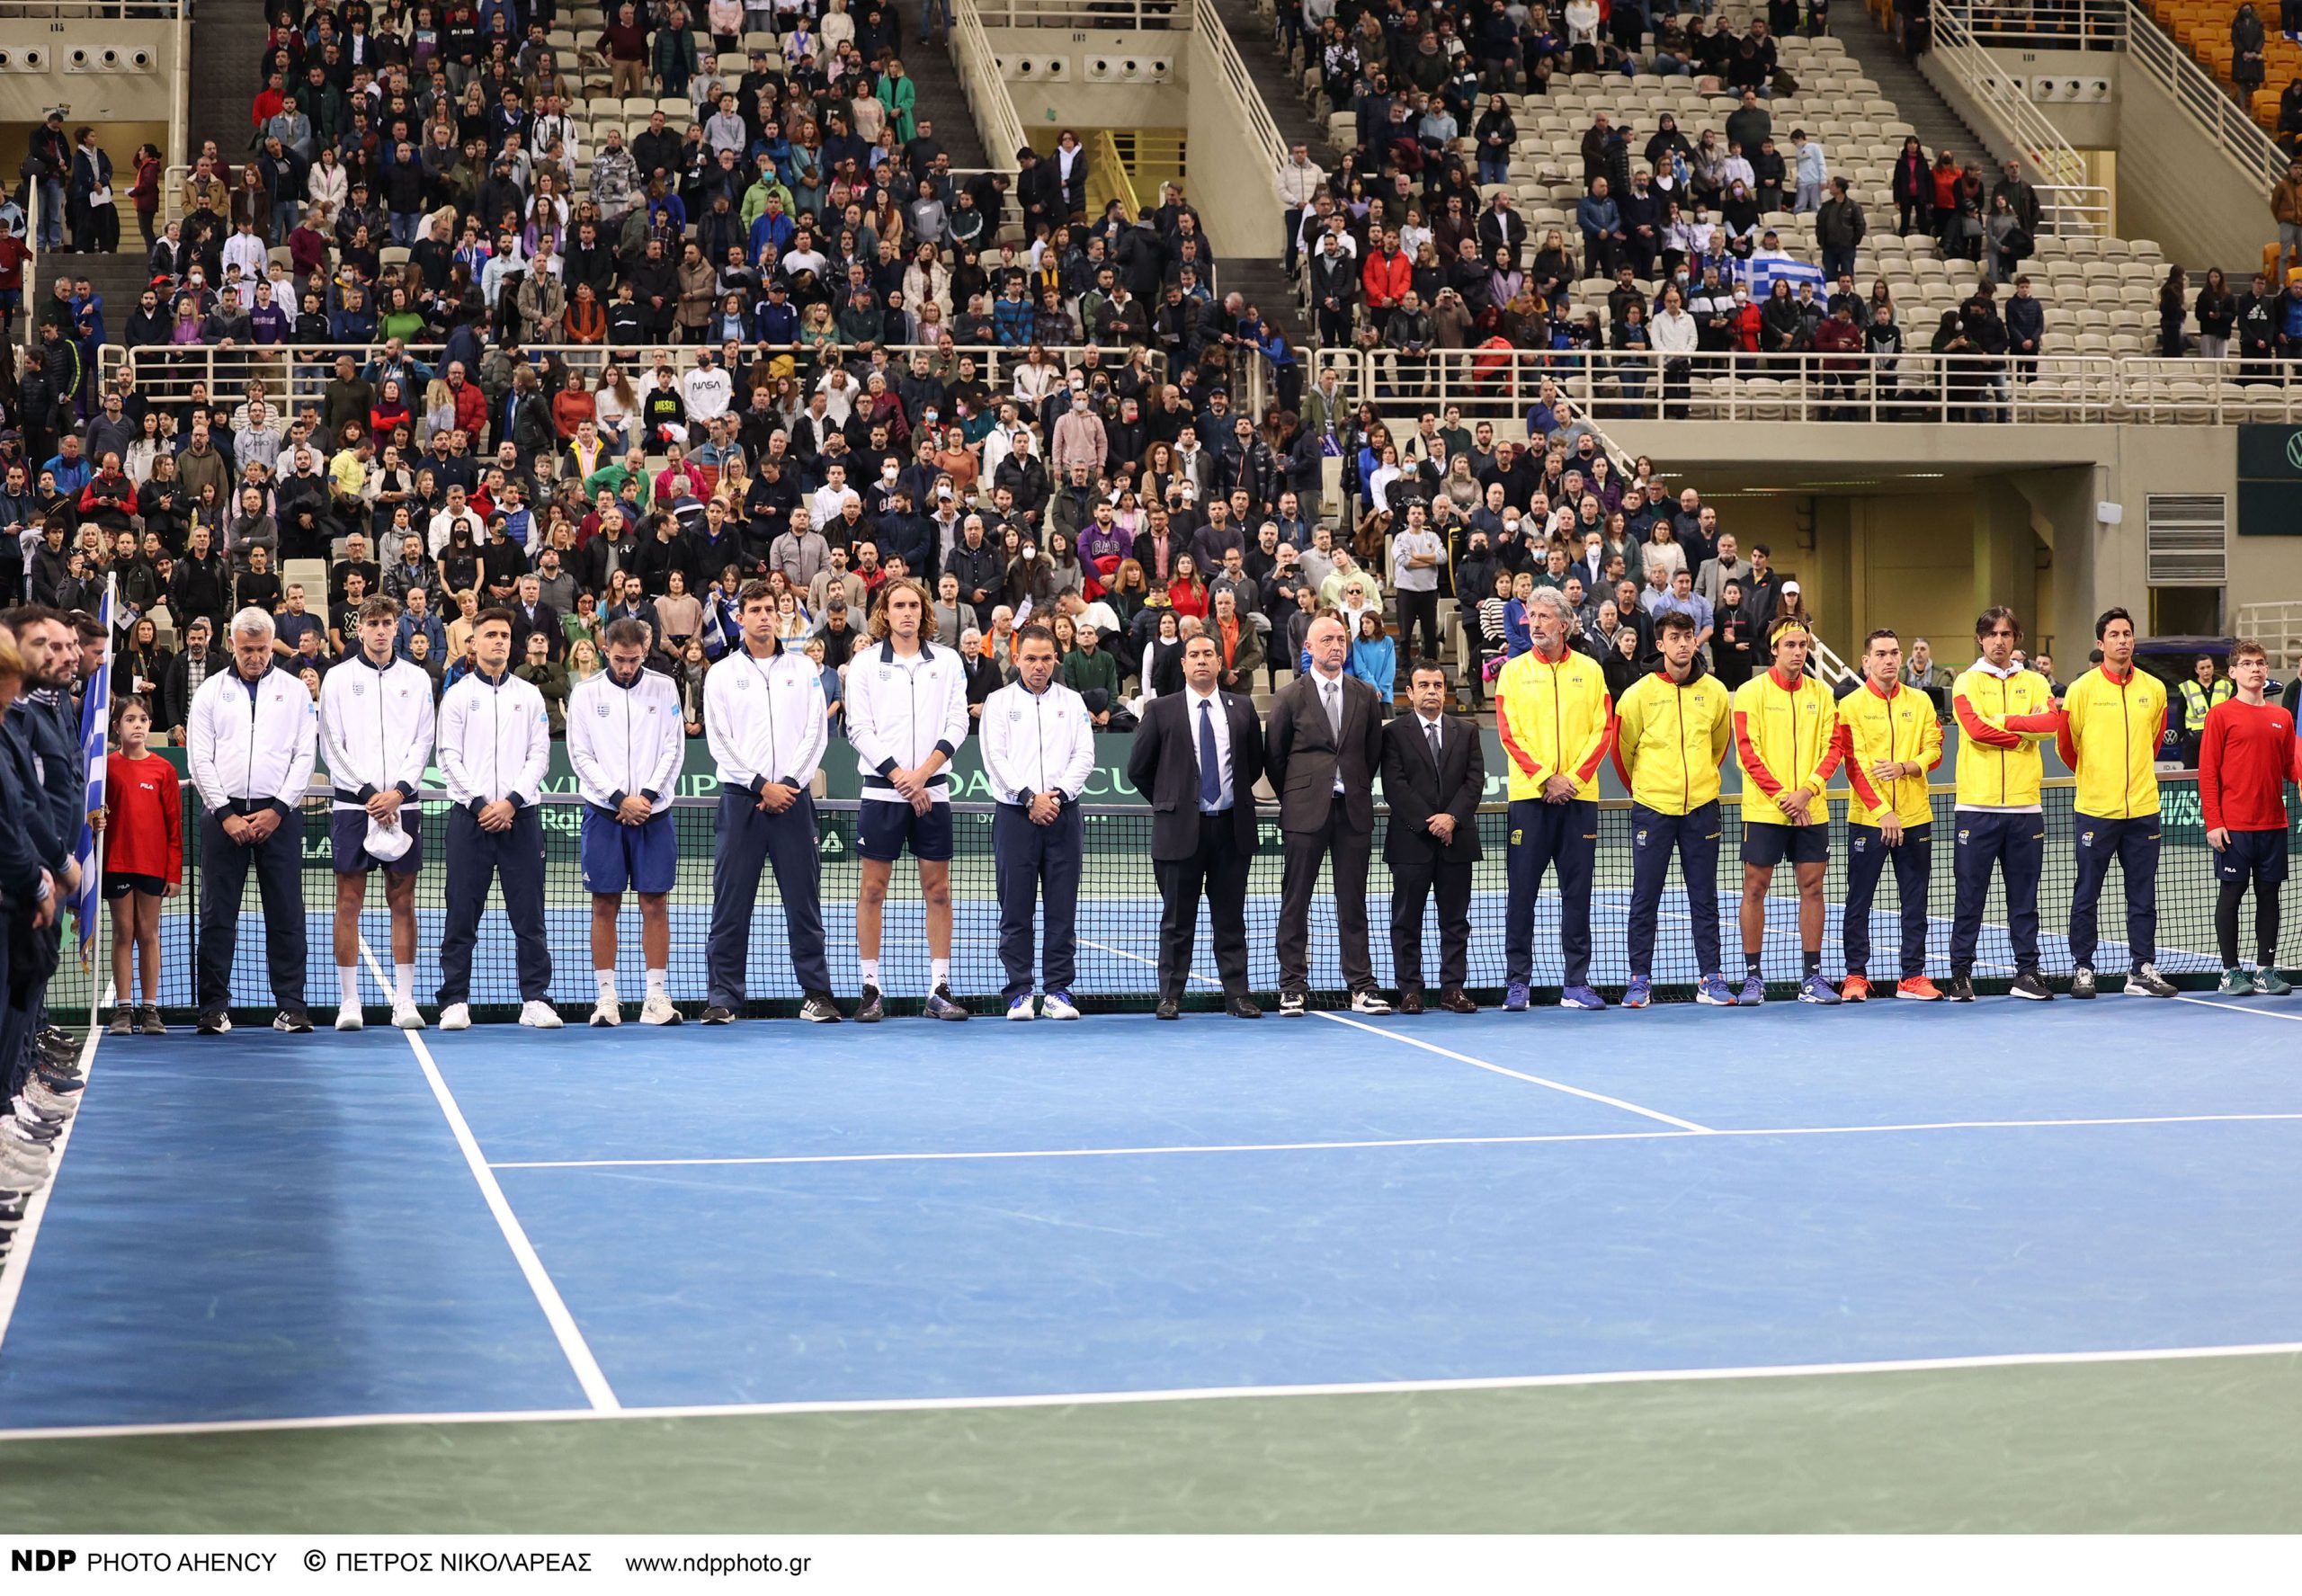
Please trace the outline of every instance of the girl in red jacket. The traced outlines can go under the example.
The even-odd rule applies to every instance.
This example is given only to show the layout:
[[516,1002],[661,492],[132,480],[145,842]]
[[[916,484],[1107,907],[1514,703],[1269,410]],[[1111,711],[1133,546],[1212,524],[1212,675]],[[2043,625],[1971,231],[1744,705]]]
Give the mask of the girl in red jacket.
[[[172,765],[147,748],[152,716],[144,698],[131,695],[119,700],[112,708],[112,732],[115,750],[107,759],[103,890],[112,909],[112,974],[117,1003],[108,1033],[124,1036],[139,1028],[147,1035],[166,1034],[157,1005],[160,963],[159,928],[162,900],[179,896],[183,864],[182,811],[179,777]],[[132,1003],[134,961],[140,957],[142,1006]]]

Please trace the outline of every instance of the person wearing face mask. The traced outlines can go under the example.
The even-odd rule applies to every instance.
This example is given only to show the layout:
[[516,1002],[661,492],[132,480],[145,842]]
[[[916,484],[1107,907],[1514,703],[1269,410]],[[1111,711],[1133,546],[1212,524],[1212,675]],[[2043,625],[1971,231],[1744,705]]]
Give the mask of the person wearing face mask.
[[1051,461],[1053,475],[1059,480],[1069,480],[1073,465],[1084,465],[1091,475],[1102,469],[1108,452],[1108,437],[1102,419],[1094,413],[1084,385],[1072,388],[1068,409],[1056,420],[1052,432]]

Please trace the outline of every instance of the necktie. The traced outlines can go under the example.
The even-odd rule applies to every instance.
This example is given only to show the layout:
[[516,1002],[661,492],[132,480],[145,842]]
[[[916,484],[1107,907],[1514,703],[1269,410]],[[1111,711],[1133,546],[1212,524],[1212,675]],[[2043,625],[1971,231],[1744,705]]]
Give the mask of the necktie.
[[1211,700],[1201,700],[1200,707],[1199,748],[1200,800],[1203,809],[1213,810],[1219,805],[1221,794],[1221,773],[1220,758],[1211,716]]
[[1339,684],[1333,682],[1323,682],[1323,690],[1325,711],[1336,743],[1339,746],[1343,734],[1342,717],[1339,700]]
[[1427,722],[1425,727],[1427,740],[1430,753],[1435,767],[1439,765],[1441,755],[1441,745],[1438,724],[1434,722]]

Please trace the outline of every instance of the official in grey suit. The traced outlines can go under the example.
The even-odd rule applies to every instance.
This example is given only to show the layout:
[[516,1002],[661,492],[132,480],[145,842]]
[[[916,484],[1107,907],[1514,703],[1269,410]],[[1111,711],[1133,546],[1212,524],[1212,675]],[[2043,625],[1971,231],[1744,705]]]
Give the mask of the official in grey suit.
[[1312,622],[1305,639],[1312,667],[1278,693],[1266,730],[1266,768],[1280,799],[1284,859],[1277,941],[1282,1017],[1307,1013],[1309,909],[1322,864],[1330,862],[1341,966],[1354,1012],[1379,1015],[1391,1012],[1375,984],[1369,950],[1366,886],[1372,845],[1374,779],[1380,767],[1385,708],[1370,684],[1342,673],[1349,633],[1340,620],[1324,613]]
[[1127,774],[1153,809],[1152,858],[1163,901],[1156,1018],[1177,1020],[1191,967],[1201,892],[1206,896],[1216,958],[1228,1013],[1241,1019],[1260,1019],[1263,1011],[1249,999],[1245,898],[1258,834],[1253,788],[1265,769],[1263,731],[1250,700],[1218,688],[1219,655],[1214,638],[1201,632],[1182,648],[1182,691],[1159,695],[1146,708],[1130,752]]
[[1426,659],[1414,666],[1410,686],[1411,714],[1387,721],[1382,734],[1383,790],[1389,811],[1384,852],[1393,878],[1390,938],[1402,1014],[1424,1012],[1422,941],[1425,901],[1435,893],[1441,936],[1440,1007],[1454,1013],[1477,1013],[1478,1005],[1466,994],[1474,864],[1483,856],[1476,813],[1486,786],[1483,753],[1477,727],[1471,720],[1444,715],[1448,682],[1442,667]]

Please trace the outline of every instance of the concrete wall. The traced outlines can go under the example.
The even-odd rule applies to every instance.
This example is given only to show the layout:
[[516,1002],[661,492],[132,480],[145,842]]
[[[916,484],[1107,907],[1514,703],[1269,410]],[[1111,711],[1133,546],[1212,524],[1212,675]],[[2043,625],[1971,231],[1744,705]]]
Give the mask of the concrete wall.
[[1277,258],[1284,254],[1284,226],[1274,187],[1275,172],[1262,169],[1245,106],[1230,94],[1218,91],[1224,80],[1204,33],[1195,30],[1191,33],[1186,81],[1201,85],[1201,92],[1191,94],[1187,130],[1189,155],[1195,169],[1185,188],[1205,225],[1218,257]]
[[2063,82],[2074,79],[2086,83],[2107,81],[2110,89],[2105,99],[2040,101],[2033,95],[2030,103],[2078,150],[2117,147],[2119,143],[2119,108],[2126,56],[2120,51],[2037,51],[1994,49],[1992,56],[2010,76],[2027,81],[2046,77]]
[[2197,271],[2212,264],[2246,272],[2258,269],[2262,244],[2275,236],[2266,191],[2216,142],[2209,140],[2181,104],[2143,72],[2128,72],[2122,77],[2119,106],[2118,191],[2122,236],[2157,239],[2170,259]]
[[[1799,576],[1827,644],[1844,655],[1874,626],[1963,637],[1983,606],[2009,602],[2022,614],[2034,645],[2083,656],[2096,613],[2117,603],[2144,613],[2148,601],[2144,534],[2150,493],[2219,493],[2235,500],[2235,429],[2137,425],[1967,428],[1616,422],[1608,430],[1620,448],[1651,455],[1676,483],[1697,486],[1739,539],[1770,542],[1777,566]],[[2228,538],[2226,613],[2246,602],[2302,598],[2302,539],[2235,537]],[[1800,477],[1851,485],[1842,491],[1764,486]],[[2123,507],[2121,525],[2104,524],[2098,509],[2105,501]]]
[[[12,67],[0,74],[0,123],[38,124],[49,108],[65,105],[67,125],[129,120],[169,124],[174,82],[175,27],[173,22],[105,19],[101,22],[51,22],[40,18],[0,17],[0,49],[7,52]],[[143,70],[67,70],[69,49],[115,50],[124,64],[137,49],[149,53],[151,65]],[[44,52],[44,70],[26,70],[27,49]]]
[[[1078,129],[1182,128],[1188,122],[1187,65],[1183,52],[1187,35],[1180,31],[1084,32],[1047,28],[986,29],[1009,93],[1025,129],[1069,126]],[[1129,60],[1145,73],[1164,74],[1164,81],[1090,81],[1088,74],[1097,61],[1120,71]],[[1060,65],[1060,76],[1048,76],[1051,65]],[[1027,76],[1020,69],[1026,61],[1033,67]]]

